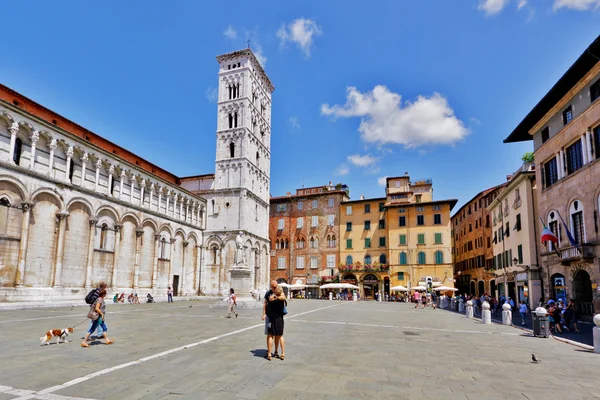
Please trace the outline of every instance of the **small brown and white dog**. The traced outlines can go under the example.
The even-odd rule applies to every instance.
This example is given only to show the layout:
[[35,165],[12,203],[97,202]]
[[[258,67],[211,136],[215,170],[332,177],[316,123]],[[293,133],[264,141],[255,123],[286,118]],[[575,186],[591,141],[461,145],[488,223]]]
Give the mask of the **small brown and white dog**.
[[56,342],[57,344],[61,343],[61,340],[65,342],[65,343],[69,343],[66,339],[69,333],[73,333],[74,329],[71,327],[61,330],[51,330],[47,331],[45,335],[40,338],[41,344],[43,345],[44,344],[49,345],[49,341],[54,337],[58,338]]

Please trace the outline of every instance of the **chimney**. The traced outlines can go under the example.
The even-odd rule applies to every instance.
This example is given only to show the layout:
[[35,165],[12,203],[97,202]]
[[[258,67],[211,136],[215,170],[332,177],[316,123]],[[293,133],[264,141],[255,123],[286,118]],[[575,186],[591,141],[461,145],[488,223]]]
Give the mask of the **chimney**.
[[409,176],[409,173],[407,172],[405,172],[405,176]]
[[506,178],[507,181],[510,181],[512,179],[513,175],[507,175]]
[[289,192],[286,193],[287,196],[291,196],[291,193]]
[[360,200],[364,200],[365,198],[362,194],[360,197]]

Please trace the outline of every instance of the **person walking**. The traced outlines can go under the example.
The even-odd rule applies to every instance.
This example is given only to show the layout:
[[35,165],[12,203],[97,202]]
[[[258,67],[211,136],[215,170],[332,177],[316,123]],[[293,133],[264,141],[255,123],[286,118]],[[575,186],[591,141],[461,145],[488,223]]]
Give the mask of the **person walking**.
[[[91,303],[89,303],[90,305],[94,304],[99,295],[100,290],[106,290],[107,286],[108,285],[104,282],[102,280],[99,284],[98,288],[95,289],[93,293],[88,294],[88,296],[92,296],[90,298]],[[101,337],[103,332],[102,328],[99,324],[97,327],[97,333],[95,337],[97,338]],[[89,330],[92,326],[94,321],[92,320],[88,329]],[[88,300],[86,296],[86,301]],[[93,335],[93,330],[92,333]]]
[[107,327],[105,323],[105,309],[106,305],[104,299],[106,295],[106,290],[102,288],[99,292],[99,296],[96,300],[91,306],[89,315],[91,316],[92,321],[92,325],[86,334],[84,339],[80,346],[85,347],[90,347],[87,343],[91,335],[99,324],[102,328],[102,334],[106,341],[107,346],[111,344],[115,341],[109,339],[106,333],[107,331]]
[[573,327],[575,330],[575,332],[580,332],[577,325],[576,308],[574,299],[570,299],[565,311],[563,315],[565,320],[565,326],[568,331],[570,328],[571,322],[573,322]]
[[274,291],[278,286],[277,280],[272,280],[270,283],[270,288],[265,294],[264,298],[263,307],[262,320],[265,321],[265,327],[264,331],[266,336],[267,346],[267,353],[264,357],[270,361],[272,356],[271,351],[273,344],[273,336],[269,332],[270,321],[268,315],[272,303],[275,299]]
[[522,322],[522,324],[520,325],[525,326],[525,319],[527,311],[527,306],[524,300],[522,300],[520,301],[519,312],[521,316]]
[[168,299],[168,303],[173,303],[173,291],[171,287],[169,285],[167,292]]
[[[274,337],[275,351],[274,357],[278,357],[283,361],[285,357],[285,342],[283,337],[284,329],[284,310],[287,304],[285,297],[283,294],[283,288],[279,285],[274,292],[275,297],[268,310],[269,324],[268,330],[270,335]],[[281,354],[278,356],[278,348],[281,347]],[[266,360],[271,360],[270,353]]]
[[227,318],[231,318],[231,314],[233,313],[237,319],[238,315],[238,313],[233,308],[237,306],[235,293],[233,288],[230,288],[230,293],[228,299],[228,306],[229,304],[228,310],[228,314]]

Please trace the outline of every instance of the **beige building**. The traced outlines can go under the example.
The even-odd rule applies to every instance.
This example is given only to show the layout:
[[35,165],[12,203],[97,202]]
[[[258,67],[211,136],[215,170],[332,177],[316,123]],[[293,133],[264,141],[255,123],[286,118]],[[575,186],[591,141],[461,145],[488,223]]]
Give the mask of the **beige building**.
[[[600,210],[600,60],[597,56],[600,52],[600,37],[598,37],[582,54],[559,80],[505,140],[506,143],[533,140],[538,192],[538,208],[542,220],[558,236],[559,241],[556,247],[549,243],[542,245],[538,243],[546,298],[574,298],[581,314],[588,317],[600,311],[600,262],[600,239],[598,217]],[[538,225],[538,232],[542,229],[541,221]],[[567,228],[573,239],[568,238]]]
[[536,203],[536,194],[535,165],[527,163],[514,173],[506,186],[489,205],[488,210],[492,217],[493,268],[491,272],[495,277],[497,292],[490,294],[497,297],[504,295],[512,298],[517,303],[524,299],[531,309],[535,309],[542,295],[542,285],[540,269],[538,263],[538,253],[537,242],[540,238],[539,219]]

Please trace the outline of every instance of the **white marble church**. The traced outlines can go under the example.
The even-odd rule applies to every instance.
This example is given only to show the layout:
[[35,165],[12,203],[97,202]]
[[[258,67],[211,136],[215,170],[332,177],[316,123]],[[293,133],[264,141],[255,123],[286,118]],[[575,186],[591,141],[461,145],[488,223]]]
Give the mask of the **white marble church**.
[[[270,126],[272,85],[250,48],[216,57],[219,63],[219,99],[215,174],[180,178],[16,92],[0,84],[0,301],[25,301],[61,299],[82,299],[89,289],[104,281],[113,292],[135,292],[143,298],[148,293],[165,297],[167,287],[172,286],[177,296],[220,295],[229,290],[231,283],[230,269],[243,260],[251,269],[251,289],[266,289],[269,279],[268,232],[270,168]],[[236,237],[244,238],[243,255],[236,255]]]

